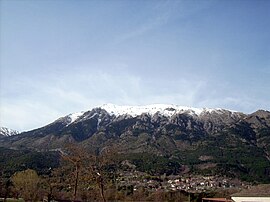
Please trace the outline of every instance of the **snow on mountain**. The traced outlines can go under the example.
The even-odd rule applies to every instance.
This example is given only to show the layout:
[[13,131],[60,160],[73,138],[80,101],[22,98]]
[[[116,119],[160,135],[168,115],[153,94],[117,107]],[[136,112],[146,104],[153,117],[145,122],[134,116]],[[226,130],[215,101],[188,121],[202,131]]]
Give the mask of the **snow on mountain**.
[[67,116],[65,117],[69,120],[68,121],[67,125],[69,125],[74,122],[84,114],[84,112],[82,111],[80,112],[78,112],[70,114]]
[[76,121],[79,117],[83,115],[84,112],[82,110],[81,112],[73,113],[67,116],[71,119],[71,122],[69,123],[72,123]]
[[[215,112],[216,113],[221,114],[225,112],[229,112],[234,113],[235,111],[226,110],[218,108],[213,109],[209,108],[198,108],[168,104],[156,104],[141,106],[122,106],[111,104],[105,104],[93,109],[101,108],[100,109],[107,111],[110,115],[114,115],[117,117],[123,115],[128,115],[134,117],[138,116],[144,113],[148,114],[152,116],[157,113],[158,113],[163,116],[170,117],[174,115],[175,114],[184,114],[182,113],[188,114],[194,116],[198,116],[202,115],[206,113],[211,113]],[[82,111],[80,112],[72,113],[64,117],[59,118],[58,120],[62,122],[63,121],[65,122],[66,126],[68,126],[73,123],[79,120],[91,119],[93,117],[97,115],[97,113],[96,112],[92,114],[87,114],[87,112]]]
[[15,130],[10,129],[5,127],[0,127],[0,136],[10,136],[14,135],[19,134],[19,132]]
[[191,115],[196,115],[198,116],[205,112],[210,112],[208,113],[214,112],[221,113],[225,110],[219,108],[215,109],[207,108],[198,108],[183,106],[168,104],[157,104],[141,106],[120,106],[112,104],[105,104],[99,107],[105,110],[112,115],[118,116],[123,115],[130,115],[134,117],[142,114],[145,113],[152,115],[153,115],[158,112],[162,115],[169,117],[175,114],[182,113],[187,113]]

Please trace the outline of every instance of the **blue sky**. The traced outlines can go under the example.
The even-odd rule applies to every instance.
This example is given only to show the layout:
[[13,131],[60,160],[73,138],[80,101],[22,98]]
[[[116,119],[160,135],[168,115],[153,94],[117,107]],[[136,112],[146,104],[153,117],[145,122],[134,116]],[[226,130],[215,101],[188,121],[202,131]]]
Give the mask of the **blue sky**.
[[146,0],[112,0],[108,1],[96,0],[0,0],[0,7],[0,103],[0,125],[22,131],[40,127],[51,122],[57,118],[73,112],[90,109],[101,104],[110,103],[121,105],[139,105],[159,103],[198,107],[223,108],[250,113],[258,109],[270,109],[270,0],[264,0],[171,0]]

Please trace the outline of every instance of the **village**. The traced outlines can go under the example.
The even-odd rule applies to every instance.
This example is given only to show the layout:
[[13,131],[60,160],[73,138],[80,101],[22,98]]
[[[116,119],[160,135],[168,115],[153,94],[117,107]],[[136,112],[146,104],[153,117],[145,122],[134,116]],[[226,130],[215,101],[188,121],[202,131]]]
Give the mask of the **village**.
[[183,191],[196,193],[211,191],[218,189],[243,188],[248,186],[248,184],[235,179],[231,179],[226,177],[218,176],[189,175],[183,176],[177,175],[165,176],[167,175],[157,176],[151,176],[139,171],[125,171],[120,173],[118,178],[116,180],[117,185],[118,189],[126,189],[131,192],[136,191],[142,188],[151,191],[163,190],[164,191],[174,191],[181,190]]

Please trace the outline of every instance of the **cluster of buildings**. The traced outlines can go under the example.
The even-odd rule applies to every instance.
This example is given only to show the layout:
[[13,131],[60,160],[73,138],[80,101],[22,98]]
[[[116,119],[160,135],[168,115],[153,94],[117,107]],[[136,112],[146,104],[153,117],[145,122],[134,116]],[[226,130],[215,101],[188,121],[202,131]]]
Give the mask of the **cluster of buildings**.
[[222,188],[224,189],[235,188],[239,189],[239,193],[232,194],[229,198],[203,198],[202,202],[270,202],[270,185],[260,185],[249,188],[251,186],[240,181],[235,179],[230,179],[225,177],[215,176],[165,176],[167,175],[159,176],[150,176],[145,173],[137,171],[125,171],[120,173],[117,179],[116,179],[118,187],[129,187],[130,191],[135,191],[142,188],[152,191],[162,190],[167,191],[183,191],[195,193],[205,192]]
[[171,179],[166,182],[170,185],[170,189],[174,191],[177,190],[183,190],[189,192],[202,192],[214,189],[221,188],[228,188],[244,186],[240,182],[226,178],[222,177],[214,176],[206,176],[208,177],[202,176],[182,177],[175,176],[175,179]]
[[170,191],[174,191],[181,190],[189,192],[202,192],[212,190],[219,188],[230,188],[241,187],[246,186],[237,180],[234,180],[223,177],[213,176],[185,176],[187,177],[179,176],[150,176],[138,171],[129,172],[131,171],[126,171],[120,173],[117,179],[117,186],[129,186],[133,187],[134,191],[142,187],[143,188],[154,191],[155,190],[161,190],[159,189]]

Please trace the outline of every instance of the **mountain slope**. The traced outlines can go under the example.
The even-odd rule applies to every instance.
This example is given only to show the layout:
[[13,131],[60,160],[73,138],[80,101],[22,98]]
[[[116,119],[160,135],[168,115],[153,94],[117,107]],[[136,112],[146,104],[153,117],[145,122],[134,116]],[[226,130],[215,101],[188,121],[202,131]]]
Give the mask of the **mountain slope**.
[[[111,145],[117,145],[117,149],[125,156],[131,153],[145,154],[147,153],[172,159],[180,164],[184,167],[188,167],[190,172],[197,173],[219,174],[224,173],[230,176],[240,176],[244,179],[249,179],[263,181],[270,181],[270,112],[261,110],[248,115],[243,113],[220,109],[202,109],[183,107],[175,105],[153,105],[137,107],[108,105],[104,105],[89,111],[73,114],[63,117],[48,125],[38,129],[26,132],[13,136],[0,139],[0,145],[9,148],[30,148],[40,150],[54,149],[63,147],[66,143],[73,142],[93,151],[100,151],[104,148]],[[176,172],[182,172],[181,169]]]

